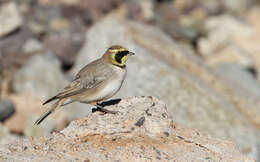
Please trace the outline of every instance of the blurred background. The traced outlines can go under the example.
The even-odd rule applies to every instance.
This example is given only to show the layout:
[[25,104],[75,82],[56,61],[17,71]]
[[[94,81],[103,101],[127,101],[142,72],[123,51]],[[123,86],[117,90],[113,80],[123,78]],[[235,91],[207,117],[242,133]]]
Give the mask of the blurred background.
[[0,144],[4,144],[26,137],[48,136],[51,132],[61,130],[69,124],[69,122],[88,114],[91,110],[88,105],[75,103],[63,107],[50,116],[39,127],[32,126],[35,120],[47,108],[41,104],[54,95],[66,85],[84,65],[101,56],[110,45],[117,44],[122,45],[137,54],[128,60],[128,75],[123,87],[115,98],[119,98],[135,96],[156,96],[165,102],[175,122],[183,126],[196,129],[213,137],[233,141],[243,153],[260,161],[260,79],[258,73],[260,69],[260,3],[256,0],[116,0],[0,0],[0,7]]

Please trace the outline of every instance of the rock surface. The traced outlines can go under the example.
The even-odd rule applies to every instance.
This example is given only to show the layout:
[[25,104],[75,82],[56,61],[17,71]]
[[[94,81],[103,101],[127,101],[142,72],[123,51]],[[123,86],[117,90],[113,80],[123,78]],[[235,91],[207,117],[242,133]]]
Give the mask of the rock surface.
[[233,161],[249,162],[254,160],[241,155],[236,146],[230,142],[212,138],[208,136],[202,135],[199,131],[184,128],[174,123],[163,102],[153,97],[135,97],[122,100],[118,100],[118,104],[114,104],[106,107],[107,109],[120,111],[116,115],[110,114],[103,114],[99,112],[95,112],[81,119],[74,121],[65,129],[59,133],[55,133],[49,138],[43,138],[28,140],[29,139],[14,143],[0,146],[0,160],[3,161],[94,161],[184,161]]
[[260,112],[256,106],[256,102],[250,100],[252,96],[240,96],[243,90],[240,87],[236,86],[225,80],[202,62],[196,55],[192,55],[189,51],[185,50],[178,44],[164,33],[157,28],[125,20],[116,14],[111,14],[98,23],[89,30],[86,35],[86,42],[80,53],[73,70],[74,74],[81,68],[89,62],[101,56],[107,47],[113,44],[119,44],[125,46],[130,50],[137,54],[129,59],[127,64],[128,68],[128,74],[124,85],[117,96],[152,95],[157,96],[164,100],[168,106],[170,114],[174,116],[174,121],[188,127],[199,129],[200,131],[208,133],[215,137],[231,140],[237,144],[243,153],[247,154],[254,158],[258,158],[258,151],[259,135],[252,124],[248,121],[258,122]]
[[14,2],[10,2],[5,4],[0,7],[0,21],[1,19],[0,26],[0,37],[1,37],[13,31],[22,25],[22,19],[17,9],[17,7],[15,3]]
[[10,117],[15,111],[15,109],[14,105],[11,101],[5,100],[0,100],[0,121],[3,121]]
[[47,98],[54,95],[60,90],[64,88],[67,82],[65,77],[60,69],[60,62],[51,52],[47,52],[47,53],[38,54],[31,57],[25,65],[15,74],[13,84],[13,88],[15,92],[20,93],[27,93],[32,95],[36,97],[48,99]]
[[[36,129],[33,125],[32,115],[41,113],[46,110],[42,104],[45,100],[51,96],[55,95],[58,91],[64,88],[68,82],[65,76],[62,72],[60,68],[60,61],[50,52],[43,53],[41,54],[37,54],[32,56],[24,66],[15,74],[13,83],[13,87],[14,91],[18,93],[18,95],[11,97],[16,104],[18,110],[16,114],[11,118],[5,122],[6,127],[15,132],[20,133],[25,133],[25,135],[34,136],[40,136],[45,135],[51,132],[56,126],[65,125],[70,121],[66,120],[57,120],[57,122],[50,119],[47,119],[45,124],[43,124],[43,127]],[[69,118],[69,113],[67,113],[66,119]],[[59,116],[59,112],[55,115]],[[37,120],[36,119],[36,115],[33,119]],[[23,95],[28,97],[22,97]]]
[[[42,103],[51,97],[55,95],[67,85],[68,81],[67,79],[61,70],[61,64],[60,60],[50,52],[43,52],[38,54],[33,55],[23,67],[15,74],[12,86],[14,90],[17,94],[9,97],[13,100],[16,105],[17,109],[17,113],[11,118],[5,122],[5,126],[14,132],[32,136],[36,137],[48,134],[55,129],[55,130],[59,130],[64,128],[70,121],[76,118],[81,117],[87,114],[90,110],[88,105],[75,103],[68,105],[63,107],[63,109],[52,114],[44,123],[42,127],[38,128],[33,127],[33,123],[32,116],[38,114],[38,118],[50,105],[43,106]],[[52,120],[56,118],[59,120]],[[36,120],[36,115],[34,119]]]
[[22,50],[24,50],[22,51],[26,53],[30,53],[37,52],[43,50],[43,46],[38,40],[34,39],[30,39],[28,40],[27,40],[23,46]]
[[0,124],[0,145],[7,144],[11,142],[14,142],[18,140],[19,138],[20,137],[11,134],[6,127],[3,126],[1,122]]
[[[23,95],[25,94],[21,95],[15,95],[9,96],[9,99],[15,104],[16,110],[14,114],[4,122],[4,126],[11,132],[19,134],[23,134],[28,122],[26,121],[31,118],[32,118],[33,115],[37,113],[39,114],[41,110],[42,104],[41,100],[38,99],[29,95]],[[47,118],[47,124],[48,122],[49,118],[48,120]]]
[[260,85],[256,78],[253,76],[254,75],[245,69],[247,68],[239,64],[227,64],[222,63],[224,64],[218,64],[214,66],[214,69],[222,75],[228,80],[232,81],[235,85],[236,84],[243,89],[245,89],[249,92],[256,96],[260,97]]
[[260,59],[259,54],[260,50],[258,42],[260,41],[259,37],[260,35],[259,25],[256,22],[256,16],[260,16],[260,12],[254,12],[257,8],[248,13],[248,20],[228,15],[222,15],[214,17],[209,18],[205,23],[205,27],[208,33],[206,37],[200,39],[198,45],[200,53],[204,56],[206,61],[210,64],[220,63],[237,63],[242,64],[248,66],[255,67],[259,72],[260,68]]

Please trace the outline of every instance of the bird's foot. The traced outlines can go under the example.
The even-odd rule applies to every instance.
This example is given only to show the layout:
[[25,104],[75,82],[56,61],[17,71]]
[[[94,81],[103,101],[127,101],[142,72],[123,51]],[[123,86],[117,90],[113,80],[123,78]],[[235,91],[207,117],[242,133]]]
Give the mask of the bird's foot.
[[92,109],[92,113],[97,111],[102,112],[105,114],[107,113],[116,114],[119,112],[117,111],[108,110],[103,107],[99,105],[96,105],[96,108]]

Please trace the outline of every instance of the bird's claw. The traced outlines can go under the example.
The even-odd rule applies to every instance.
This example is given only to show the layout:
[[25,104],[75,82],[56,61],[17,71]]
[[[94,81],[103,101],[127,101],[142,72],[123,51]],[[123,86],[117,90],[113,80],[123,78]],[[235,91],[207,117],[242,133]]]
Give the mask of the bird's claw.
[[116,111],[108,110],[106,109],[101,106],[97,105],[98,106],[94,109],[92,109],[92,113],[93,112],[99,111],[104,113],[104,114],[108,113],[112,114],[116,114],[120,111]]

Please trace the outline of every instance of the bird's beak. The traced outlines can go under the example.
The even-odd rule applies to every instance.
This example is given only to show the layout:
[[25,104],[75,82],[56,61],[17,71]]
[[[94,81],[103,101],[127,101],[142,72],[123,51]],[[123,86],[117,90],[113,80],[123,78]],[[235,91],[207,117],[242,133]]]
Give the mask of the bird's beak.
[[130,52],[129,51],[128,55],[132,56],[136,54],[132,52]]

